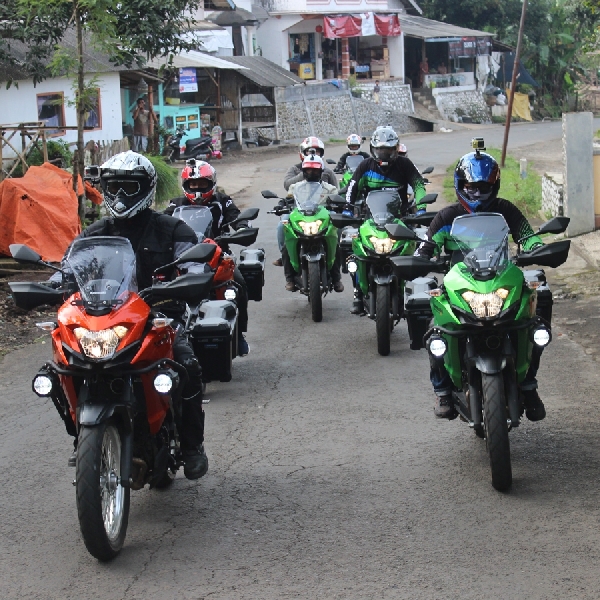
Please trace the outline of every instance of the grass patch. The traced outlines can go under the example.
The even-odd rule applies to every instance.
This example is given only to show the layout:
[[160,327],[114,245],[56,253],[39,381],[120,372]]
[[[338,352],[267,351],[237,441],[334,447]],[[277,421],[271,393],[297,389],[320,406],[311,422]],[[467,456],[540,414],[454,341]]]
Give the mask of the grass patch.
[[[521,180],[520,173],[520,165],[518,161],[507,155],[505,162],[505,167],[501,169],[501,184],[499,196],[510,201],[518,207],[527,218],[537,217],[541,206],[541,177],[531,169],[531,162],[528,166],[527,178]],[[455,166],[459,159],[447,168],[443,184],[443,197],[448,202],[456,202],[456,196],[454,188],[454,172]],[[501,150],[493,148],[485,151],[500,163]]]
[[332,138],[330,138],[329,141],[329,143],[345,143],[346,141],[347,140]]
[[167,163],[164,157],[153,155],[146,155],[153,165],[157,173],[157,182],[155,198],[154,202],[157,209],[161,209],[165,207],[169,200],[173,198],[181,195],[179,183],[179,174],[178,170]]

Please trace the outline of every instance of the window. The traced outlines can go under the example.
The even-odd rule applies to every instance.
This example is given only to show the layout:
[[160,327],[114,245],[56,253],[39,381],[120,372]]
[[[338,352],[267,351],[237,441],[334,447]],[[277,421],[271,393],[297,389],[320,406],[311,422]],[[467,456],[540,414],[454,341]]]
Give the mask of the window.
[[65,134],[65,126],[64,103],[64,97],[62,92],[55,93],[37,94],[37,104],[38,120],[43,122],[48,127],[54,128],[46,131],[46,136],[59,136]]
[[86,115],[86,119],[84,125],[84,129],[89,130],[96,130],[102,128],[100,94],[100,88],[95,88],[94,90],[90,90],[89,101],[85,111]]

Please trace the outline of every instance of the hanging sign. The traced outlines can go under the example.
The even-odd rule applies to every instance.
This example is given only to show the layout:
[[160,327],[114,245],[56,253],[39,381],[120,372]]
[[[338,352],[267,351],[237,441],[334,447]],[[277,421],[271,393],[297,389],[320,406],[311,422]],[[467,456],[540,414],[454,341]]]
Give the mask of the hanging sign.
[[180,93],[197,92],[198,88],[196,68],[183,68],[179,70],[179,89]]

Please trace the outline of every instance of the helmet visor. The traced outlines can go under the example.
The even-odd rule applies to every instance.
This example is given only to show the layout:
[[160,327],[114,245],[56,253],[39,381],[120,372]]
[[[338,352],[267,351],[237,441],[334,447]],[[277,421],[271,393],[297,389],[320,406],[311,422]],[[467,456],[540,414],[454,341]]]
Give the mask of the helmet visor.
[[323,149],[316,147],[314,148],[306,148],[303,152],[304,156],[308,156],[310,154],[316,154],[321,157],[325,154],[324,153]]
[[351,151],[357,151],[360,149],[360,145],[358,144],[348,144],[348,149]]
[[135,180],[109,180],[106,185],[107,192],[115,197],[120,192],[126,196],[134,196],[138,194],[140,190],[140,183]]
[[205,192],[213,188],[213,181],[207,178],[195,178],[186,180],[183,185],[185,191],[190,192]]
[[374,153],[377,159],[384,162],[389,162],[393,158],[394,158],[397,153],[397,149],[394,147],[382,147],[380,148],[375,148]]

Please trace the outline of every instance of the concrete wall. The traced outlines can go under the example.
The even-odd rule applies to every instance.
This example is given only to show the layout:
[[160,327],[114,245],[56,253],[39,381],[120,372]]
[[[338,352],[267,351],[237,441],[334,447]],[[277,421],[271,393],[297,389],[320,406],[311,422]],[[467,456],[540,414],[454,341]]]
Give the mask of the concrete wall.
[[[387,81],[380,81],[380,106],[388,108],[392,110],[404,113],[414,113],[414,105],[410,86],[399,81]],[[359,80],[357,86],[362,92],[362,98],[372,101],[373,95],[374,82],[364,83]]]
[[552,217],[564,215],[563,190],[563,184],[564,182],[562,173],[545,173],[542,178],[542,212],[545,214],[550,214]]
[[[12,86],[7,90],[4,86],[0,87],[0,105],[2,109],[0,120],[3,124],[9,124],[38,121],[37,94],[54,93],[63,93],[64,97],[65,126],[77,126],[75,106],[69,106],[69,101],[74,101],[73,79],[63,78],[52,78],[39,83],[34,87],[32,80],[19,81],[19,88]],[[101,122],[102,128],[84,132],[84,142],[91,140],[106,142],[123,139],[120,82],[119,73],[113,72],[97,75],[100,92]],[[68,142],[77,142],[77,130],[67,130],[65,134],[58,137]]]
[[481,92],[477,91],[474,86],[465,86],[462,88],[454,88],[449,91],[449,88],[434,88],[432,92],[435,99],[438,110],[444,119],[449,121],[460,122],[463,115],[469,116],[474,123],[490,123],[491,120],[489,108],[486,104]]
[[593,176],[593,113],[564,113],[562,121],[563,129],[564,177],[564,214],[571,219],[567,232],[570,237],[593,231],[595,226]]

